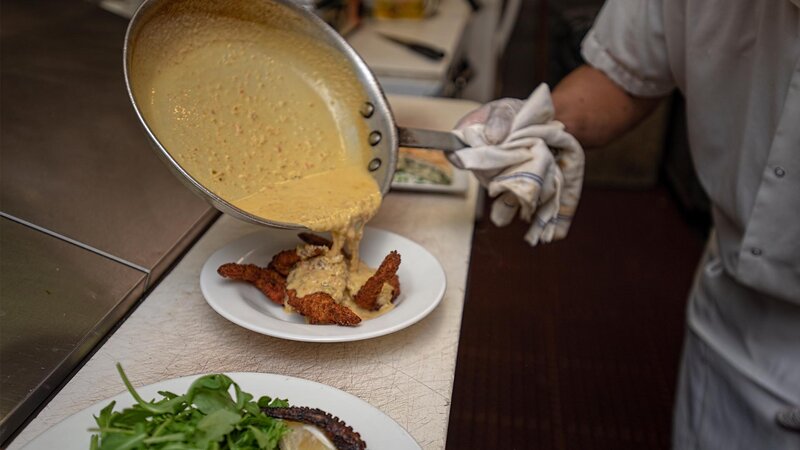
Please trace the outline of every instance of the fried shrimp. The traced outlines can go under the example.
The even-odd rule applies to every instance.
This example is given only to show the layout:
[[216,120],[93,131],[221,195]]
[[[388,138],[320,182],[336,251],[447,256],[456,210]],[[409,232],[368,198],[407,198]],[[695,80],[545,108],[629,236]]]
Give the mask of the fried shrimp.
[[297,235],[302,241],[308,244],[316,246],[322,246],[330,248],[333,244],[332,241],[322,236],[315,234],[306,232],[302,232]]
[[286,282],[284,277],[274,270],[267,268],[262,268],[253,264],[248,264],[226,263],[218,268],[218,274],[226,278],[236,280],[250,282],[271,300],[279,305],[283,305],[286,297]]
[[289,274],[291,270],[301,259],[296,250],[294,249],[282,251],[276,254],[269,263],[268,268],[277,272],[285,278]]
[[[325,237],[315,234],[306,232],[298,233],[298,237],[304,242],[311,245],[325,247],[329,249],[333,246],[333,242]],[[342,248],[342,253],[346,259],[351,259],[350,253],[346,250]]]
[[296,311],[307,319],[310,324],[335,324],[345,326],[354,326],[361,322],[361,318],[348,308],[338,303],[328,294],[321,292],[312,293],[303,297],[297,297],[294,290],[289,290],[287,303]]
[[[396,276],[397,271],[401,262],[401,255],[396,251],[391,251],[385,258],[377,270],[358,291],[354,298],[354,302],[362,308],[369,310],[375,310],[378,306],[378,298],[385,283],[392,283]],[[396,291],[399,296],[399,280],[396,280],[397,286]],[[392,298],[397,298],[393,291]],[[391,287],[395,290],[394,286]]]
[[385,282],[392,287],[392,295],[391,300],[393,303],[401,293],[400,286],[399,276],[396,274],[391,278]]
[[218,273],[225,278],[249,282],[259,289],[273,302],[283,306],[286,311],[304,315],[308,324],[335,324],[343,326],[356,326],[363,320],[373,319],[392,310],[401,291],[399,278],[397,273],[402,257],[397,251],[391,251],[383,260],[376,271],[357,258],[351,260],[342,249],[331,251],[331,247],[339,247],[325,237],[310,233],[299,233],[299,237],[304,243],[295,248],[276,252],[266,268],[251,264],[226,263],[218,268]]
[[304,423],[315,426],[321,430],[339,450],[362,450],[366,449],[366,444],[361,438],[360,434],[338,418],[320,409],[304,407],[268,407],[261,409],[263,413],[270,417]]
[[[268,268],[276,272],[286,278],[292,270],[300,261],[322,255],[326,250],[326,246],[313,244],[304,248],[285,250],[276,254],[269,263]],[[323,237],[315,236],[321,239]]]

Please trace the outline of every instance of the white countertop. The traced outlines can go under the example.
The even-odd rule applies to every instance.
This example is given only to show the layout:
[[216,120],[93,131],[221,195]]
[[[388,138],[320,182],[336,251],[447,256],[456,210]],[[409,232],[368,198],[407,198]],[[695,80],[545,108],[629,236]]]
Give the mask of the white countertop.
[[[9,448],[16,449],[65,417],[124,390],[113,365],[120,361],[135,387],[185,375],[218,372],[258,372],[283,374],[320,382],[353,394],[385,412],[408,431],[424,449],[443,449],[445,444],[474,219],[477,190],[476,182],[471,178],[466,196],[392,192],[386,198],[379,213],[368,225],[397,233],[420,243],[441,262],[447,276],[447,288],[442,302],[429,316],[413,326],[383,337],[350,343],[308,343],[283,340],[251,332],[222,318],[207,305],[200,291],[199,276],[202,265],[215,250],[244,235],[259,228],[224,215],[217,221],[75,376],[22,432]],[[389,97],[399,125],[447,130],[464,114],[479,105],[468,101],[403,97]]]

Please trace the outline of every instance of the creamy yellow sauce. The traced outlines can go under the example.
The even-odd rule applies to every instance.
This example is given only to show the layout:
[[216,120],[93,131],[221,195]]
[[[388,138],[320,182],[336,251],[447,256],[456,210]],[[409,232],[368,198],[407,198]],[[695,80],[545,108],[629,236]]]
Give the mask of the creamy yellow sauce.
[[365,94],[352,69],[340,55],[322,43],[300,34],[227,17],[210,17],[187,13],[162,24],[157,17],[148,26],[148,34],[137,46],[132,65],[134,88],[142,114],[156,137],[175,160],[189,175],[218,196],[246,212],[271,221],[302,225],[317,231],[335,230],[344,233],[349,226],[361,226],[374,215],[382,200],[378,185],[367,170],[371,152],[365,127],[357,112],[365,100]]
[[[391,310],[391,286],[382,291],[379,311],[365,311],[353,303],[352,297],[374,271],[358,260],[358,247],[365,223],[376,213],[382,198],[377,184],[366,168],[371,157],[366,128],[358,114],[367,97],[352,68],[342,56],[325,44],[293,31],[291,17],[279,12],[228,11],[211,15],[201,10],[206,5],[178,0],[170,17],[152,17],[137,40],[131,63],[131,85],[140,110],[153,134],[179,166],[204,187],[241,210],[270,221],[302,225],[316,231],[332,231],[334,246],[322,256],[302,261],[289,276],[287,288],[296,290],[299,297],[316,292],[326,292],[366,320]],[[354,255],[353,261],[345,261],[343,249]],[[258,20],[244,19],[259,15]]]
[[[298,298],[317,292],[324,292],[330,295],[333,299],[349,308],[364,320],[375,318],[392,310],[394,306],[392,299],[393,288],[389,284],[384,284],[378,297],[377,303],[379,307],[375,310],[368,310],[360,307],[353,300],[356,293],[376,271],[358,259],[347,260],[342,253],[331,250],[321,255],[300,261],[290,273],[287,279],[287,289],[294,289]],[[312,246],[300,246],[297,253],[301,255],[310,253],[308,249],[319,248]],[[292,307],[287,303],[284,308],[291,313]]]

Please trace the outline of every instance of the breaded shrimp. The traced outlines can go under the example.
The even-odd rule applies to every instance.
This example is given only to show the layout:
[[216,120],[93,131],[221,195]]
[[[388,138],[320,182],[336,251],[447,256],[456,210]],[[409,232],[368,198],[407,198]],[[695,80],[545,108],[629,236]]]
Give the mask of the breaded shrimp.
[[[385,258],[376,271],[359,290],[354,298],[354,302],[360,307],[369,310],[376,310],[378,297],[383,287],[384,283],[391,282],[395,276],[401,262],[401,255],[396,251],[391,251]],[[393,286],[393,290],[399,294],[399,278],[397,281],[397,287]]]
[[273,270],[268,268],[262,268],[252,264],[248,264],[226,263],[218,268],[219,275],[230,279],[248,282],[252,284],[262,292],[271,300],[279,305],[283,305],[286,297],[286,283],[285,278]]
[[304,242],[316,246],[324,246],[330,248],[332,245],[332,241],[322,236],[312,233],[306,232],[302,232],[297,235]]
[[389,284],[392,288],[392,296],[391,301],[394,302],[401,293],[399,277],[396,273],[393,277],[387,280],[386,284]]
[[334,324],[346,326],[354,326],[361,322],[361,318],[348,308],[337,303],[329,294],[321,292],[314,293],[298,298],[294,290],[289,290],[287,302],[292,308],[305,317],[310,324]]
[[291,270],[302,258],[297,253],[296,249],[291,249],[282,251],[276,254],[269,263],[268,268],[274,270],[284,277],[287,277]]
[[[333,242],[325,237],[315,234],[306,232],[298,233],[298,237],[304,242],[311,245],[316,246],[326,247],[329,249],[333,246]],[[346,249],[342,249],[342,253],[347,260],[351,259],[351,254]]]

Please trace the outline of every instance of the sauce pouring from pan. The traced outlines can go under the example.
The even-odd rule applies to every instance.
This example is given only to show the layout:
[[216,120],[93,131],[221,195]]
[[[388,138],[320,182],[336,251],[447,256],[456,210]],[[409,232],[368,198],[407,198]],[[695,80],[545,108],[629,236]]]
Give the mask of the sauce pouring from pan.
[[466,146],[450,133],[398,128],[377,79],[348,44],[312,12],[282,0],[151,0],[144,2],[131,21],[126,34],[124,68],[129,97],[156,151],[183,182],[220,210],[247,221],[280,228],[304,228],[341,234],[343,240],[358,240],[363,225],[374,215],[390,185],[396,165],[398,146],[450,150]]

